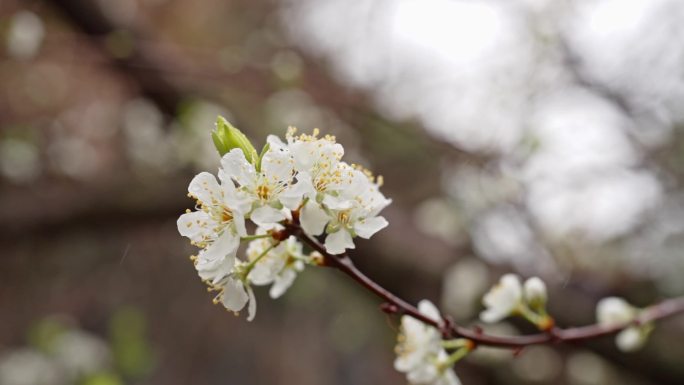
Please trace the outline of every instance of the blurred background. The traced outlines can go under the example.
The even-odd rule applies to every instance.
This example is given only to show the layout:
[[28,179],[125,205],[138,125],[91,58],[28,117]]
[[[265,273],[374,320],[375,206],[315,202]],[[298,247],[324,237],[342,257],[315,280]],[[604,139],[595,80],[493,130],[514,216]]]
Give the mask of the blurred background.
[[[592,323],[597,299],[617,294],[640,306],[684,293],[684,2],[677,0],[317,0],[230,1],[150,0],[0,0],[0,8],[0,380],[1,385],[238,384],[394,384],[406,382],[392,367],[397,321],[377,311],[379,301],[334,271],[308,269],[282,299],[273,302],[259,289],[259,312],[252,324],[213,305],[188,258],[194,249],[176,233],[176,217],[194,204],[186,195],[187,183],[200,169],[215,172],[219,162],[208,135],[220,113],[260,144],[268,133],[283,134],[288,125],[335,134],[346,149],[346,159],[364,164],[385,178],[384,193],[395,201],[385,212],[391,225],[369,241],[361,241],[352,256],[370,276],[411,301],[430,297],[462,324],[475,324],[483,292],[505,272],[542,276],[551,288],[551,312],[563,327]],[[569,346],[529,348],[514,358],[510,352],[481,349],[456,367],[464,384],[684,384],[684,318],[660,322],[644,351],[620,354],[610,338]],[[491,328],[492,333],[527,333],[530,327],[515,322]]]

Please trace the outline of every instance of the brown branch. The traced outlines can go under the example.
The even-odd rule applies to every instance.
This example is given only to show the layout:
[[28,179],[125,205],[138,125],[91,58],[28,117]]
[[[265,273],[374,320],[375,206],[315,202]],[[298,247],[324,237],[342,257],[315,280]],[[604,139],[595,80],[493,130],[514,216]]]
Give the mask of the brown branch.
[[297,224],[288,224],[285,232],[296,236],[324,257],[324,265],[336,268],[346,274],[362,286],[384,300],[387,305],[383,306],[383,310],[393,313],[407,315],[439,329],[445,338],[466,338],[478,345],[515,349],[533,345],[557,342],[573,342],[587,340],[613,334],[631,326],[648,323],[684,312],[684,297],[673,298],[651,306],[632,322],[624,325],[606,326],[595,324],[586,326],[563,329],[555,328],[545,333],[522,336],[497,336],[486,334],[479,330],[474,330],[455,324],[450,318],[442,316],[440,320],[436,320],[424,315],[414,306],[389,291],[358,270],[351,259],[347,254],[333,255],[328,253],[318,241],[306,235]]

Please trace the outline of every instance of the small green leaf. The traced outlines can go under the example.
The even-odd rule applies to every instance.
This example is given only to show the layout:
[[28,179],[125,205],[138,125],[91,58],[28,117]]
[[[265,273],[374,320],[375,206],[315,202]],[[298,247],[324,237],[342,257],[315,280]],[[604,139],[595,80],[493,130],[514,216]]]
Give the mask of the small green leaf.
[[217,149],[221,156],[225,155],[226,153],[235,148],[241,149],[249,162],[256,165],[259,159],[257,151],[247,137],[238,129],[230,124],[226,119],[221,116],[218,116],[216,124],[216,128],[212,133],[212,138]]
[[268,143],[266,143],[262,149],[257,162],[255,166],[257,171],[261,171],[261,166],[262,160],[264,156],[268,151],[270,148],[270,144]]

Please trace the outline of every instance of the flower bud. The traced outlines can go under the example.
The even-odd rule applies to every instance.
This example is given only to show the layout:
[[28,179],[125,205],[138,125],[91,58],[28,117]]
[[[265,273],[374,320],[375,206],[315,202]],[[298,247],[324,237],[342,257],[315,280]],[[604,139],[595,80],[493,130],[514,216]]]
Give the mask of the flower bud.
[[212,138],[216,148],[221,156],[223,156],[231,150],[235,148],[241,149],[244,154],[246,160],[255,165],[259,158],[259,156],[256,150],[249,140],[240,130],[233,126],[224,118],[219,116],[216,123],[216,127],[214,131],[212,131]]
[[547,300],[547,291],[545,283],[541,279],[537,277],[532,277],[525,281],[524,286],[524,296],[527,303],[533,310],[542,309],[545,307]]
[[636,309],[623,299],[618,297],[607,297],[598,302],[596,311],[598,323],[605,326],[618,326],[626,324],[633,321],[636,315]]
[[647,332],[641,328],[637,327],[630,327],[620,332],[616,337],[616,344],[619,350],[626,352],[632,352],[637,350],[641,348],[645,343],[647,339]]

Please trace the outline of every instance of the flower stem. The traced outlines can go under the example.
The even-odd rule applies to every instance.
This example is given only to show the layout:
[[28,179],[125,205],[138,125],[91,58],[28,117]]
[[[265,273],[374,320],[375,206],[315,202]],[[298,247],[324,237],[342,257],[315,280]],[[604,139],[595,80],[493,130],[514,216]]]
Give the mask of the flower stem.
[[456,338],[458,339],[448,340],[442,341],[442,347],[446,348],[447,349],[454,349],[468,347],[473,345],[472,341],[462,338]]
[[467,347],[462,347],[450,355],[445,361],[439,362],[439,368],[449,368],[462,359],[470,353],[471,349]]
[[257,234],[253,235],[250,235],[243,237],[240,238],[240,241],[250,241],[258,239],[270,238],[273,236],[270,234]]
[[247,265],[245,266],[244,273],[244,277],[248,277],[247,276],[258,262],[265,256],[275,247],[280,243],[278,242],[266,248],[260,255],[259,255]]

